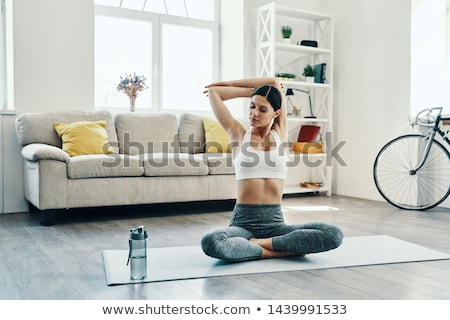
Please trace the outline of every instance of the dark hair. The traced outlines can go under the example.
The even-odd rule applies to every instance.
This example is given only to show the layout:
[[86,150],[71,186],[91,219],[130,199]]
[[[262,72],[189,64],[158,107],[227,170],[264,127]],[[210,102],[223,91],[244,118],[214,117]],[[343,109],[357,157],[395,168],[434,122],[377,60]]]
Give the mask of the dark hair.
[[264,85],[259,87],[253,92],[252,96],[257,95],[265,97],[269,102],[275,111],[279,110],[281,108],[282,96],[280,92],[277,88],[270,85]]

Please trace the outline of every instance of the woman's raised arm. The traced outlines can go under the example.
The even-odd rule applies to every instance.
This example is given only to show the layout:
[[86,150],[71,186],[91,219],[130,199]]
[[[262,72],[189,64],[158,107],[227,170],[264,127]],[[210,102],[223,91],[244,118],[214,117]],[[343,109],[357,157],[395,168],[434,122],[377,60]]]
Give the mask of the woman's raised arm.
[[[283,97],[283,89],[277,78],[250,78],[248,79],[244,79],[229,81],[224,81],[216,82],[206,86],[211,106],[217,119],[227,132],[233,141],[237,141],[245,132],[245,129],[241,123],[234,118],[224,102],[224,101],[236,98],[250,98],[256,88],[265,85],[271,85],[278,89]],[[286,126],[286,109],[284,99],[282,99],[282,106],[279,117],[276,118],[274,124],[274,129],[278,131],[284,139],[287,131]]]

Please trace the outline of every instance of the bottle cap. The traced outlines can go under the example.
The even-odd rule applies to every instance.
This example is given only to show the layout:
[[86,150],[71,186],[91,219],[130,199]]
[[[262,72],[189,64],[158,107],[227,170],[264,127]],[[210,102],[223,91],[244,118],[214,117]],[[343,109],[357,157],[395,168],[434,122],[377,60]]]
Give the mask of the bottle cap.
[[144,226],[140,226],[130,230],[130,238],[133,240],[143,240],[147,238],[148,238],[148,233],[147,228],[146,230]]

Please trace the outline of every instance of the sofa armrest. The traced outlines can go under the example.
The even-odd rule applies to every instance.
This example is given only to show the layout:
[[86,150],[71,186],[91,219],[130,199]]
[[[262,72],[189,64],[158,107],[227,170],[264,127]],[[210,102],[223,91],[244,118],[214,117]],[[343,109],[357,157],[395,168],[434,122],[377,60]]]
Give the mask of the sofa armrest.
[[61,149],[57,147],[45,144],[37,143],[33,143],[27,145],[23,147],[21,153],[24,158],[30,161],[49,160],[54,160],[68,163],[70,160],[70,156],[66,152]]

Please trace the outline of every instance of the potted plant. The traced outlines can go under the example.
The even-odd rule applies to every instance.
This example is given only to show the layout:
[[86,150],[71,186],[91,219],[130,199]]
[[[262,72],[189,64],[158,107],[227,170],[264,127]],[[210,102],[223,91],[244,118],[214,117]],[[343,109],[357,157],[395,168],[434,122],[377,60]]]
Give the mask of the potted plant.
[[307,64],[304,68],[303,73],[302,75],[306,77],[306,81],[309,82],[314,82],[314,78],[315,78],[317,72],[314,66]]
[[276,73],[275,76],[279,78],[286,79],[290,79],[292,80],[296,78],[296,75],[291,73]]
[[284,42],[290,42],[290,38],[292,34],[292,28],[289,26],[286,25],[281,27],[281,31],[282,37]]

